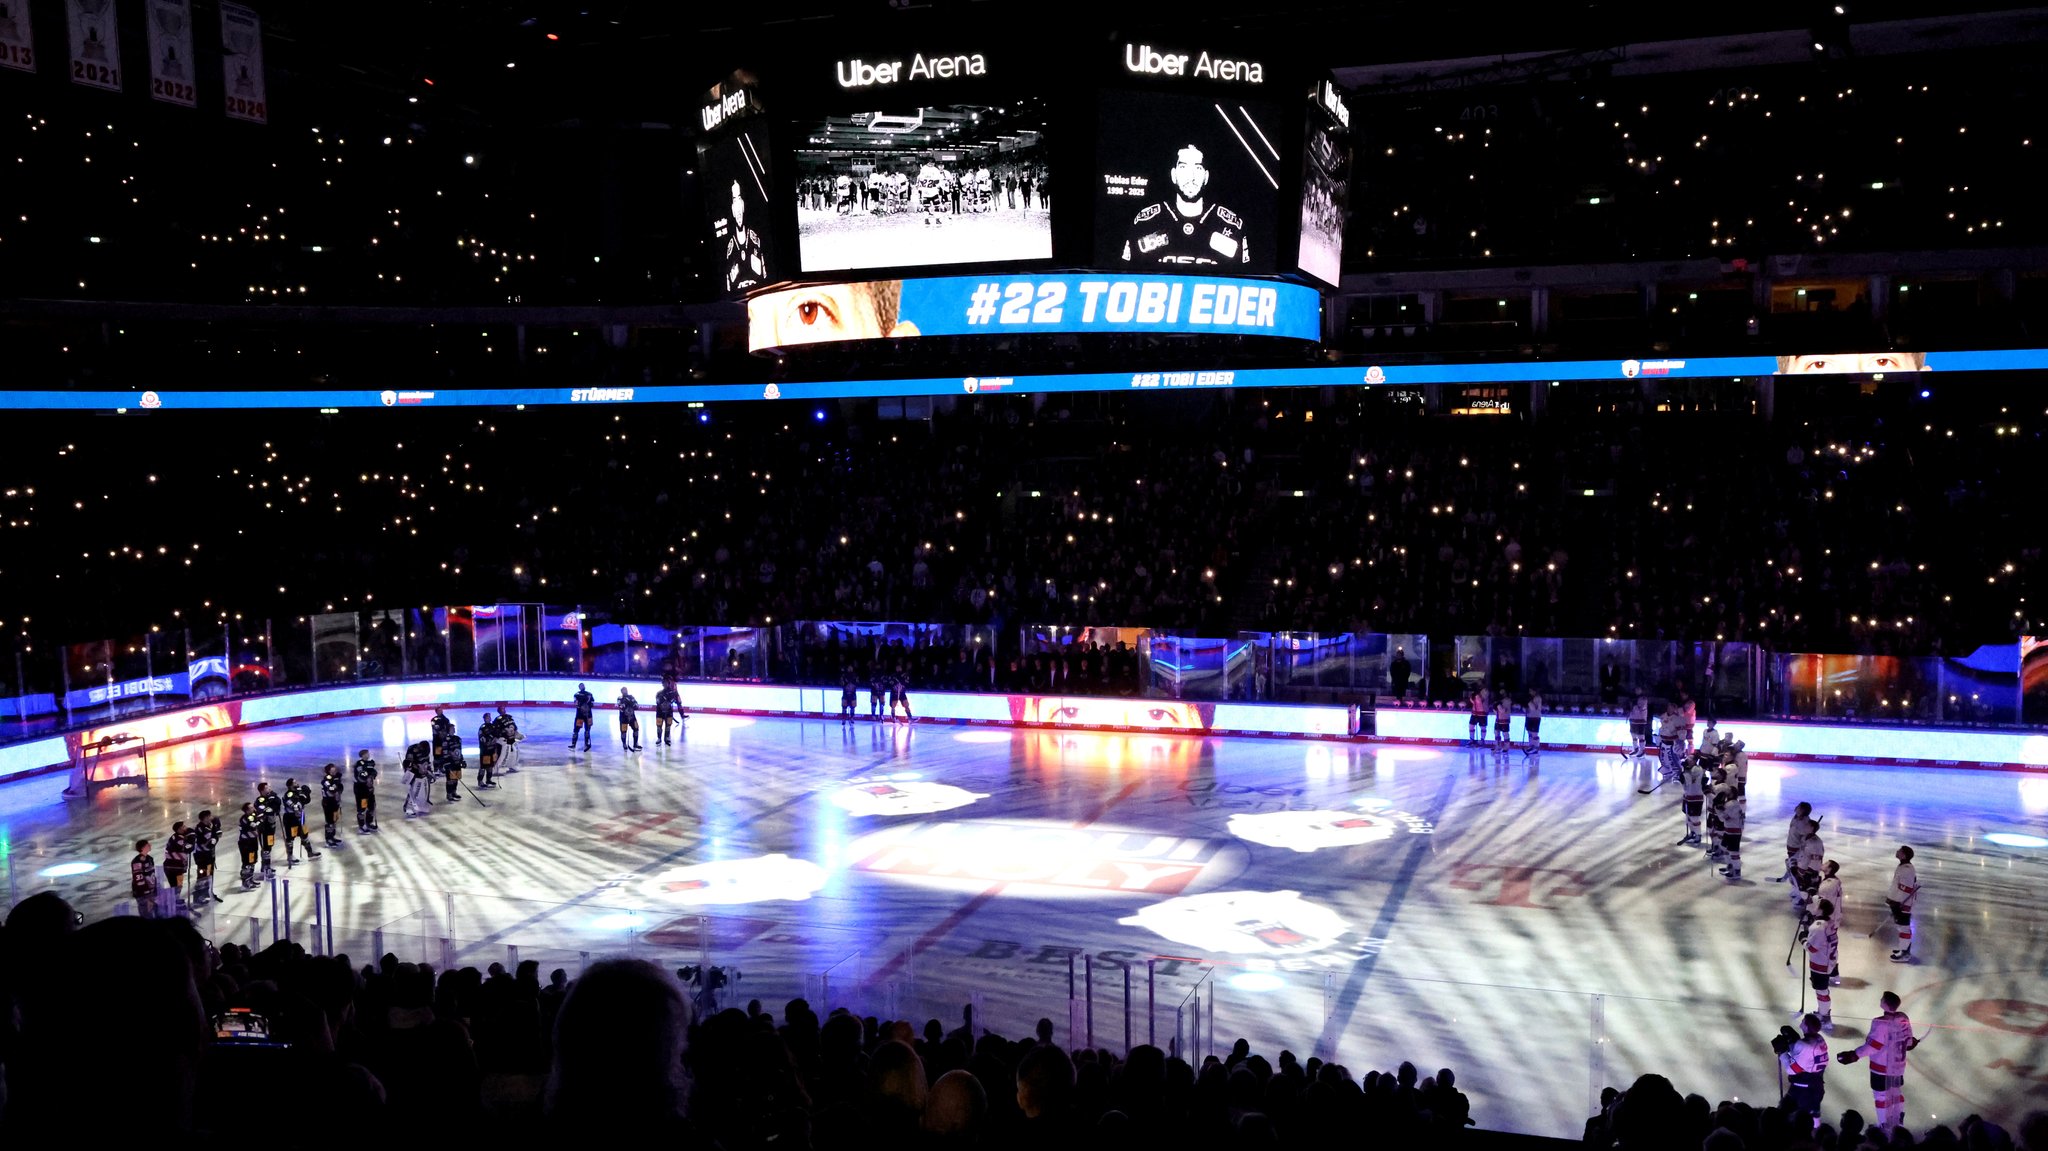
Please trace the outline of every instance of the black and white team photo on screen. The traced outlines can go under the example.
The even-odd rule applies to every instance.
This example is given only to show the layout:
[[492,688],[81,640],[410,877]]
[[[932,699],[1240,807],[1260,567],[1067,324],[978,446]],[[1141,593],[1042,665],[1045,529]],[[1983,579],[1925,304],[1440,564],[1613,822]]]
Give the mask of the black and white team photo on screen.
[[1045,116],[1042,101],[1028,99],[1004,104],[921,107],[904,113],[865,112],[829,117],[799,131],[797,152],[798,238],[800,263],[807,272],[1052,258],[1050,176],[1043,136]]
[[1095,257],[1106,265],[1200,267],[1240,272],[1272,270],[1280,152],[1274,140],[1280,117],[1270,105],[1252,102],[1226,102],[1179,94],[1115,92],[1104,94],[1099,122]]

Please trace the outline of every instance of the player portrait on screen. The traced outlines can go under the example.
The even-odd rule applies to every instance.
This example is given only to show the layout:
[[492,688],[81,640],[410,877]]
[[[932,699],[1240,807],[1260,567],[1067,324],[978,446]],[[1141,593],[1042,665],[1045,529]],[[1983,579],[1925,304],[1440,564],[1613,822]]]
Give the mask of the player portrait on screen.
[[916,337],[919,333],[916,324],[900,319],[902,280],[888,280],[804,286],[769,293],[749,301],[750,347],[761,348],[841,341]]
[[759,230],[747,225],[748,212],[747,198],[739,179],[730,182],[730,217],[726,232],[726,240],[722,263],[725,290],[729,292],[755,287],[764,281],[766,274],[766,258]]
[[1226,206],[1208,199],[1210,176],[1203,147],[1190,143],[1180,146],[1168,174],[1173,193],[1138,210],[1128,228],[1120,256],[1125,263],[1144,264],[1243,266],[1250,264],[1251,256],[1244,218]]
[[1786,375],[1821,374],[1880,374],[1890,372],[1928,371],[1923,352],[1881,352],[1778,356],[1777,374]]

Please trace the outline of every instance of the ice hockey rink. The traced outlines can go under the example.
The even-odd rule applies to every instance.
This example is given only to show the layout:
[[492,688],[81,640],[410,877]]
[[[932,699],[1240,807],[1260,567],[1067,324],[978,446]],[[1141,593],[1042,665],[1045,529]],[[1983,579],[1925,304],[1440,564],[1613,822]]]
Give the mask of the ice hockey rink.
[[[235,812],[260,781],[311,780],[367,747],[381,764],[378,834],[360,836],[345,808],[342,847],[287,870],[279,848],[277,885],[238,890],[229,816],[216,903],[197,916],[209,939],[267,945],[277,930],[315,950],[481,966],[530,959],[574,973],[591,956],[623,953],[738,970],[725,1004],[807,997],[868,1014],[957,1022],[962,1004],[979,1004],[978,1024],[1018,1035],[1049,1015],[1069,1045],[1155,1042],[1195,1058],[1245,1037],[1269,1056],[1282,1048],[1367,1068],[1452,1066],[1481,1126],[1575,1138],[1602,1088],[1653,1070],[1710,1099],[1775,1100],[1778,1088],[1769,1039],[1811,995],[1787,959],[1797,923],[1779,875],[1785,824],[1797,801],[1813,802],[1847,894],[1833,1048],[1859,1043],[1885,989],[1897,990],[1921,1035],[1904,1090],[1913,1127],[1979,1113],[2008,1124],[2048,1103],[2048,776],[2015,772],[1754,761],[1743,881],[1730,884],[1682,836],[1675,785],[1641,796],[1638,770],[1617,757],[1248,737],[1124,734],[696,714],[674,746],[624,753],[606,725],[589,753],[567,748],[565,711],[525,710],[520,770],[488,789],[406,820],[397,764],[405,743],[427,738],[426,713],[319,720],[217,737],[151,754],[148,784],[66,801],[61,774],[0,785],[0,827],[12,897],[56,889],[90,917],[134,913],[126,889],[130,845],[206,808]],[[1882,896],[1899,844],[1914,845],[1922,884],[1915,963],[1896,966]],[[1870,1106],[1861,1066],[1830,1071],[1828,1109]],[[474,783],[476,708],[450,711],[467,740]]]
[[804,265],[813,270],[874,268],[956,263],[968,251],[979,261],[1046,260],[1053,255],[1048,207],[1012,208],[1005,206],[989,211],[940,212],[928,216],[921,211],[907,210],[876,214],[860,210],[841,215],[834,209],[798,209],[798,222]]

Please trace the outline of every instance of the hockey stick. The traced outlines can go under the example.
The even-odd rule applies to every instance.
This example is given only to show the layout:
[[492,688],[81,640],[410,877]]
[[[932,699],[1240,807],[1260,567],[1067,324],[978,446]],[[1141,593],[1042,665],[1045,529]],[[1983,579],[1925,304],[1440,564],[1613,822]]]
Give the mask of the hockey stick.
[[488,808],[488,804],[479,797],[466,781],[458,781],[459,785],[463,791],[468,792],[470,798],[476,801],[481,808]]
[[1647,789],[1639,788],[1638,795],[1647,795],[1653,793],[1664,785],[1668,780],[1660,776],[1657,782]]

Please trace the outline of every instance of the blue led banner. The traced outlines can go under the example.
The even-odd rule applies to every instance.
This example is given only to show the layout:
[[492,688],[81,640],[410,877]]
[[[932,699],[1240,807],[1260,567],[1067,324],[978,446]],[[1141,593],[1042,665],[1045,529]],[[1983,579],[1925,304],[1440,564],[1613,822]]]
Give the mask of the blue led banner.
[[897,379],[622,387],[310,391],[0,391],[0,410],[93,410],[97,411],[590,405],[732,402],[746,400],[812,400],[1010,392],[1031,393],[1190,389],[1229,387],[1417,386],[1649,378],[1725,378],[1844,373],[1959,373],[2048,370],[2048,349],[2011,350],[1616,360],[1217,370],[1144,370],[1031,376],[977,375]]
[[1320,339],[1320,294],[1312,288],[1286,282],[1186,276],[1093,274],[953,277],[823,284],[786,288],[749,299],[750,348],[756,351],[807,344],[869,339],[1027,333],[1154,333],[1258,335],[1312,341]]

